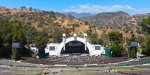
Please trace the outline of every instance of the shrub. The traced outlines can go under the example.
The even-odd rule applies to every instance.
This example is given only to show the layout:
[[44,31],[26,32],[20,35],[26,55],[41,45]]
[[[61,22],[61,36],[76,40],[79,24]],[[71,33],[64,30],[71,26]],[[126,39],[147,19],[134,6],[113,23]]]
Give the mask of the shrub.
[[123,56],[124,49],[122,45],[118,45],[116,44],[111,46],[112,56],[115,57],[119,57]]

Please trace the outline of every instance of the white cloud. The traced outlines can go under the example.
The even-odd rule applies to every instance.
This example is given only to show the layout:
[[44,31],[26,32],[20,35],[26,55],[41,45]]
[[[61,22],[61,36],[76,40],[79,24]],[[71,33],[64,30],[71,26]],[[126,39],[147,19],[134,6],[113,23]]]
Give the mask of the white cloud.
[[133,7],[129,5],[105,5],[107,6],[101,5],[94,5],[88,4],[84,4],[82,5],[74,6],[70,6],[69,8],[64,10],[64,12],[70,12],[85,13],[93,13],[91,14],[95,13],[108,12],[123,11],[128,12],[130,14],[134,14],[149,13],[150,12],[150,8],[138,8],[138,9]]
[[134,10],[136,11],[132,11],[132,13],[140,14],[145,13],[150,13],[150,8],[141,8],[139,9]]

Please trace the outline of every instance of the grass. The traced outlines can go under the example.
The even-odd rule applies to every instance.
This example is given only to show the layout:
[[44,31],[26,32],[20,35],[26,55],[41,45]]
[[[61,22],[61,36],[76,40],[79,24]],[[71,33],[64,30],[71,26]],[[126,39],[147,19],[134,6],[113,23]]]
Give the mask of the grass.
[[75,69],[64,69],[61,71],[66,72],[90,72],[93,71],[91,72],[96,71],[98,70],[95,68],[83,68],[77,69],[73,68]]
[[143,68],[131,67],[126,68],[128,67],[116,67],[114,68],[110,68],[113,70],[143,70],[148,68]]
[[16,68],[12,68],[11,71],[14,72],[31,72],[31,73],[36,72],[39,73],[37,72],[41,72],[45,69],[43,68],[34,68],[28,67],[30,68],[24,67],[14,67]]

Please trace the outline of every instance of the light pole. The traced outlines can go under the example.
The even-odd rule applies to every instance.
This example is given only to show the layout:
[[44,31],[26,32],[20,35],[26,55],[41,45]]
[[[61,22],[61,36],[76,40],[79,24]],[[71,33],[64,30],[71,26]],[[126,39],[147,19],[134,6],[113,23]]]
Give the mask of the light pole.
[[88,34],[84,33],[85,45],[85,50],[87,50],[87,35]]
[[65,46],[66,38],[66,34],[63,34],[63,41],[64,45],[63,50],[65,50]]

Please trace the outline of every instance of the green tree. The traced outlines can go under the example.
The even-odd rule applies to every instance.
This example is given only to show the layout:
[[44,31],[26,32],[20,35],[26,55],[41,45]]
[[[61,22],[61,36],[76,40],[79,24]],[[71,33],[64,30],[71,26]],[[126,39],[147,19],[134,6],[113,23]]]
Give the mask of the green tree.
[[117,31],[112,31],[114,32],[109,32],[108,35],[110,42],[109,48],[110,46],[112,53],[113,58],[114,57],[120,57],[124,55],[123,52],[124,54],[125,50],[122,44],[123,38],[122,33],[121,33]]
[[115,57],[119,57],[123,56],[124,48],[122,45],[115,44],[110,47],[112,52],[112,56]]
[[97,37],[97,44],[104,44],[103,40],[101,40],[103,39],[99,37],[98,39]]
[[23,50],[19,50],[20,57],[21,56],[25,56],[30,55],[31,52],[27,49],[26,48],[25,46],[31,44],[35,43],[38,47],[42,47],[47,43],[48,39],[47,33],[43,32],[45,31],[39,32],[29,25],[28,26],[21,23],[21,22],[14,20],[16,21],[9,20],[8,18],[4,17],[0,17],[0,57],[9,57],[13,56],[14,59],[17,53],[18,55],[18,51],[14,50],[12,50],[12,43],[15,42],[19,42],[22,48],[21,49]]
[[150,56],[150,17],[147,18],[142,20],[144,21],[141,22],[142,30],[146,33],[146,37],[145,42],[143,42],[141,43],[142,53],[146,55],[146,56]]
[[11,37],[12,37],[11,34],[11,29],[10,22],[4,18],[1,18],[0,16],[0,56],[3,57],[10,57],[11,52],[10,48],[11,50],[11,43],[9,42],[12,42]]
[[34,43],[34,37],[36,37],[37,32],[35,28],[31,27],[26,25],[25,27],[24,25],[23,33],[24,31],[24,35],[26,39],[26,45],[29,46],[29,45]]
[[150,17],[146,18],[148,19],[143,19],[142,23],[141,21],[142,30],[148,34],[150,34]]
[[12,21],[14,22],[10,22],[11,26],[12,26],[11,29],[11,34],[12,42],[18,42],[22,44],[20,45],[25,45],[26,43],[26,37],[23,36],[25,35],[23,31],[24,28],[22,24],[18,21]]
[[97,42],[98,34],[94,33],[91,33],[91,35],[89,35],[91,42],[91,43],[96,44],[97,44]]
[[63,31],[59,28],[55,28],[53,33],[52,34],[53,42],[59,43],[62,42],[62,37]]
[[134,33],[133,32],[132,30],[131,33],[131,37],[129,43],[133,41],[137,41],[137,39]]
[[34,38],[33,36],[33,43],[37,46],[35,47],[40,48],[45,47],[45,45],[46,45],[48,41],[48,37],[47,33],[42,32],[38,32],[38,34],[37,32]]
[[97,33],[92,33],[87,31],[87,33],[89,36],[91,43],[96,44],[103,44],[103,41],[101,37],[99,37]]
[[121,33],[117,31],[112,31],[114,32],[110,32],[108,33],[109,39],[111,42],[111,44],[118,44],[122,43],[123,37],[122,33]]
[[146,38],[146,42],[143,42],[141,45],[143,55],[144,53],[146,56],[150,56],[150,35],[147,35]]

